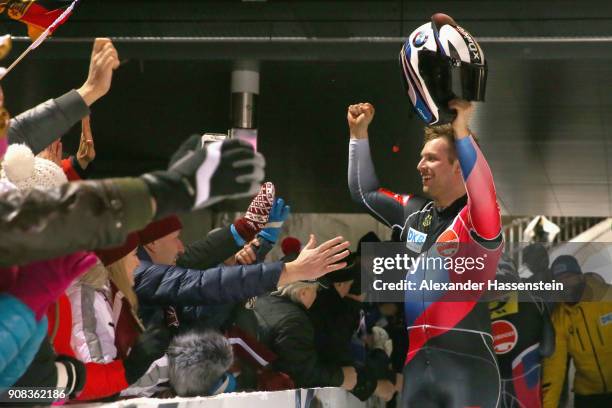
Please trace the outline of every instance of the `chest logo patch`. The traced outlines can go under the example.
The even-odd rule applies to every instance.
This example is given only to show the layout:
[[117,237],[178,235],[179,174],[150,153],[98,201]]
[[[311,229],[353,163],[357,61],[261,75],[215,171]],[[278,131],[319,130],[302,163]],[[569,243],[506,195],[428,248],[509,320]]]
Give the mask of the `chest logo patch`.
[[609,314],[601,315],[599,319],[602,326],[612,323],[612,313],[607,313]]
[[497,355],[498,354],[505,354],[514,349],[518,341],[518,333],[515,326],[507,320],[498,320],[492,322],[493,347]]
[[443,232],[438,238],[436,242],[436,248],[439,254],[444,257],[450,257],[456,254],[459,249],[459,240],[457,235],[455,231],[450,229]]
[[418,253],[420,253],[427,237],[427,234],[416,230],[410,227],[407,235],[406,242],[406,247],[412,251]]

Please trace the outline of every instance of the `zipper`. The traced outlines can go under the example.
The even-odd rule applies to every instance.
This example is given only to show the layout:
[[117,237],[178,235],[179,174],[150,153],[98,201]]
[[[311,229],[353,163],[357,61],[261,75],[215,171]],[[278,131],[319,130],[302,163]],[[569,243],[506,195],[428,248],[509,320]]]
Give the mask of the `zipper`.
[[586,318],[583,311],[581,307],[578,307],[578,310],[580,310],[589,338],[591,346],[595,360],[604,388],[604,393],[608,393],[608,388],[601,367],[598,357],[596,353],[587,323]]

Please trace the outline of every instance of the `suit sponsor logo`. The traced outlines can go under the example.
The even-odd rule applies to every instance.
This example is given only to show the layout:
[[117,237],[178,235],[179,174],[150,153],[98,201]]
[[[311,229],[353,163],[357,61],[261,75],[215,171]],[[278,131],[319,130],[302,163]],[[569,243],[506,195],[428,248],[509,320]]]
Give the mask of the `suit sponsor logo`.
[[417,253],[421,252],[423,245],[427,237],[427,234],[416,230],[410,227],[407,235],[406,243],[406,247],[412,251]]
[[498,320],[492,322],[491,329],[492,327],[493,345],[496,354],[505,354],[514,349],[518,341],[518,333],[515,326],[510,322],[506,320]]
[[610,323],[612,323],[612,313],[607,313],[609,314],[601,315],[599,319],[602,326],[604,326]]
[[440,255],[446,257],[450,257],[456,254],[459,248],[459,240],[457,234],[454,230],[450,229],[443,232],[438,238],[436,242],[436,249]]

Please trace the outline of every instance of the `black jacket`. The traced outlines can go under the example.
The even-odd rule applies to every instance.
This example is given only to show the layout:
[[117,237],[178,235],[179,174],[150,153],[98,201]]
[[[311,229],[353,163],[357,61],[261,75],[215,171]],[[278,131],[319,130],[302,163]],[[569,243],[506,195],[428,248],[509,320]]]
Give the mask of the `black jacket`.
[[336,364],[330,364],[322,359],[318,354],[315,347],[315,337],[314,328],[303,305],[295,303],[290,298],[273,295],[267,295],[257,299],[254,309],[254,313],[257,321],[256,335],[258,340],[265,345],[277,355],[278,359],[273,363],[274,369],[288,374],[299,387],[340,386],[344,380],[341,366]]

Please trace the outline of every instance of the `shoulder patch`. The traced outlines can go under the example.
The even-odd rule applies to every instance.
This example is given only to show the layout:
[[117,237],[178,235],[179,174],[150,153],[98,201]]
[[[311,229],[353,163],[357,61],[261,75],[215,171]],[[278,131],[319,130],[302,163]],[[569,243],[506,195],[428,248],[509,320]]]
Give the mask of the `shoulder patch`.
[[393,192],[389,190],[383,188],[379,188],[378,191],[379,192],[393,199],[402,205],[405,206],[408,201],[411,197],[411,195],[406,195],[406,196],[399,194]]

